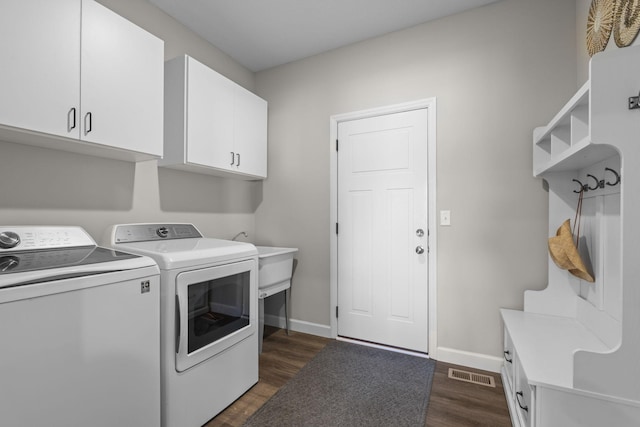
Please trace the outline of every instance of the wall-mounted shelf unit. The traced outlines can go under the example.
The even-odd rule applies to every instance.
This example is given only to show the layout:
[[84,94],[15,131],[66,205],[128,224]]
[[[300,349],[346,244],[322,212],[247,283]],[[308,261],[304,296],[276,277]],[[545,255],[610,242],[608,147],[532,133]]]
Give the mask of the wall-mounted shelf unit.
[[546,172],[577,170],[615,155],[616,151],[613,147],[605,145],[595,145],[591,143],[589,121],[589,108],[590,82],[586,82],[572,98],[556,115],[546,126],[534,129],[534,176],[539,176]]
[[549,237],[554,236],[561,223],[567,219],[573,221],[580,191],[583,190],[582,227],[578,250],[596,280],[592,283],[584,281],[559,268],[549,257],[547,288],[541,291],[525,291],[523,311],[503,309],[505,357],[502,376],[514,426],[541,427],[564,427],[635,426],[640,423],[640,372],[637,367],[640,356],[640,334],[636,333],[640,322],[640,263],[636,260],[640,236],[640,191],[634,188],[640,181],[640,109],[629,110],[629,99],[640,91],[640,46],[596,54],[590,64],[590,78],[546,126],[537,128],[533,133],[533,174],[546,180],[549,186]]

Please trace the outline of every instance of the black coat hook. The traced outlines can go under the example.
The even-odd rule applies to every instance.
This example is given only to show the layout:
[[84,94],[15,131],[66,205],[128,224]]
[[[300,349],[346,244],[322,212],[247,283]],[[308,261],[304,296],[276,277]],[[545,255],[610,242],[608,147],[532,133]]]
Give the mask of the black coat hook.
[[614,174],[616,178],[615,182],[612,183],[608,181],[607,180],[606,185],[610,186],[614,186],[619,184],[621,182],[621,178],[619,174],[619,173],[612,169],[607,167],[606,169],[605,167],[605,171],[609,171],[613,173]]
[[595,190],[599,188],[604,188],[604,182],[600,183],[600,181],[594,176],[590,174],[587,174],[587,177],[594,179],[596,182],[595,187],[588,186],[588,189],[591,190]]
[[575,193],[579,193],[588,189],[588,186],[583,184],[582,183],[582,182],[576,179],[572,179],[572,181],[577,182],[580,186],[580,190],[578,191],[574,190],[573,192]]

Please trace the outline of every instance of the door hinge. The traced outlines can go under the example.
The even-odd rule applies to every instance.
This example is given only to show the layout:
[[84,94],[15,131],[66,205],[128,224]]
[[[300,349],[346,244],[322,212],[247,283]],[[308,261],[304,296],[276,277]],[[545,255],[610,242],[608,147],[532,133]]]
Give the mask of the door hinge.
[[336,141],[336,151],[339,151],[339,143],[337,138]]
[[336,318],[338,318],[339,310],[338,311],[338,306],[336,306],[335,311]]
[[339,232],[339,226],[337,222],[336,224],[335,231],[337,235]]

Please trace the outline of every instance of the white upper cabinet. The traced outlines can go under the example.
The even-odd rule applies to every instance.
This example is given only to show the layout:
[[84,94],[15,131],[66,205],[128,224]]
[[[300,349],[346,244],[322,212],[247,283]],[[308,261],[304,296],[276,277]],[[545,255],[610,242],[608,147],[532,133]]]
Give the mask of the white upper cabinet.
[[79,127],[74,125],[74,115],[78,114],[80,95],[80,27],[81,23],[80,0],[64,0],[52,1],[22,0],[3,2],[0,17],[0,55],[3,59],[0,69],[0,122],[4,125],[66,137],[79,137]]
[[[235,159],[230,157],[233,150],[234,125],[233,121],[234,113],[232,108],[234,97],[233,86],[229,85],[227,79],[200,63],[190,58],[188,65],[189,75],[188,79],[189,83],[186,87],[187,96],[185,101],[188,114],[187,121],[188,148],[186,148],[186,161],[193,164],[223,169],[230,165]],[[182,110],[183,100],[175,101],[166,99],[173,105],[166,105],[168,109]],[[181,145],[184,139],[174,140]],[[172,84],[179,83],[172,80]]]
[[224,176],[250,180],[267,178],[267,102],[218,73],[188,56],[182,56],[167,62],[165,68],[165,139],[164,158],[158,165],[167,167],[214,175]]
[[81,111],[82,139],[87,141],[162,157],[163,124],[164,44],[159,39],[92,0],[82,0]]
[[241,171],[249,171],[251,174],[263,177],[267,177],[267,102],[240,86],[236,86],[235,90],[234,115],[234,126],[235,132],[234,145],[234,149],[237,153],[236,168]]
[[0,54],[5,59],[0,70],[0,136],[3,140],[126,160],[143,160],[162,157],[164,54],[164,42],[92,0],[58,0],[54,2],[44,2],[37,0],[22,0],[4,5],[0,17]]

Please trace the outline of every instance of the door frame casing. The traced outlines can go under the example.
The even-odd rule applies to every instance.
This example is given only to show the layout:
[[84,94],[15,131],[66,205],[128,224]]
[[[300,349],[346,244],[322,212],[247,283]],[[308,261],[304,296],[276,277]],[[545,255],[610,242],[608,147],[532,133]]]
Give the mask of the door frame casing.
[[338,289],[338,241],[336,231],[336,224],[338,220],[338,208],[337,204],[338,188],[338,153],[336,149],[336,141],[338,137],[338,125],[343,122],[426,108],[428,114],[427,134],[427,186],[428,196],[427,200],[428,234],[428,283],[428,353],[430,358],[437,359],[437,294],[436,254],[437,242],[436,196],[436,97],[414,101],[330,116],[330,232],[330,332],[332,338],[337,338],[337,323],[336,312]]

